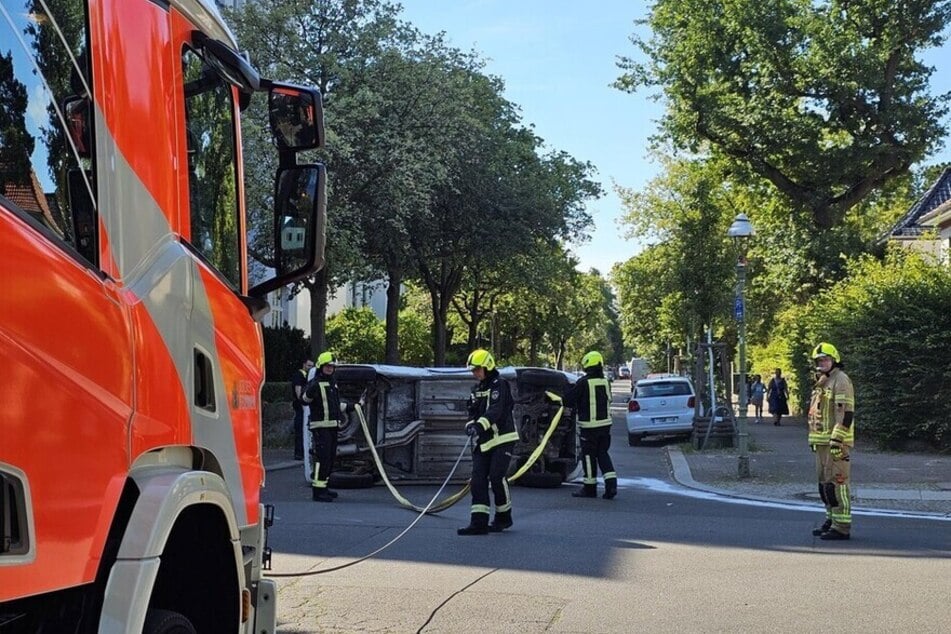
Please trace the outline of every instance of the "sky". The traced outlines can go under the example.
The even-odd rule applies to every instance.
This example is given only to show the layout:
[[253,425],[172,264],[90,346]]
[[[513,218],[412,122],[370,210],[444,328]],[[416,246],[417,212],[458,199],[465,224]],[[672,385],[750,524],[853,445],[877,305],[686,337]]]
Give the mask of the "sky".
[[[624,211],[613,186],[640,189],[661,170],[649,155],[649,137],[657,131],[657,122],[663,113],[663,103],[650,99],[650,92],[626,93],[610,86],[622,72],[617,66],[618,55],[634,56],[638,53],[628,38],[637,28],[635,20],[647,17],[648,3],[641,0],[445,0],[402,0],[403,18],[427,34],[444,31],[450,44],[462,50],[475,50],[487,61],[486,72],[504,79],[506,99],[520,106],[523,124],[533,126],[536,134],[545,141],[547,149],[565,151],[579,160],[591,162],[597,169],[596,177],[606,194],[586,206],[595,224],[589,242],[573,248],[583,271],[596,268],[603,274],[609,273],[613,265],[637,254],[644,244],[624,236],[624,229],[617,221]],[[937,68],[931,82],[935,92],[951,92],[951,44],[923,54],[924,61]],[[951,150],[947,148],[924,163],[951,161]]]

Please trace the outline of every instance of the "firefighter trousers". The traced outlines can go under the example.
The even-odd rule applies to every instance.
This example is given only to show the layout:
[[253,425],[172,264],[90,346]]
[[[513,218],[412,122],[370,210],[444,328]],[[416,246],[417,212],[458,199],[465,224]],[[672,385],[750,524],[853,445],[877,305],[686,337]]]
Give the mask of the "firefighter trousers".
[[314,467],[314,475],[312,483],[312,487],[319,489],[327,489],[331,471],[336,454],[337,442],[337,427],[319,427],[310,430],[312,435],[312,443],[315,448],[316,456]]
[[[606,488],[610,489],[612,484],[616,487],[617,474],[614,469],[613,463],[608,452],[611,444],[611,425],[589,428],[581,428],[580,433],[582,460],[584,473],[583,480],[584,485],[597,486],[597,472],[599,467],[605,482]],[[613,483],[608,482],[613,479]]]
[[843,534],[849,534],[852,522],[851,511],[850,472],[851,468],[850,453],[844,453],[842,459],[834,459],[831,454],[829,445],[816,445],[816,459],[819,495],[825,506],[827,519],[831,520],[832,528]]
[[511,510],[511,497],[506,476],[512,456],[515,441],[498,445],[484,452],[479,448],[475,449],[472,454],[471,494],[472,500],[471,513],[489,515],[490,509],[489,486],[491,486],[497,513]]

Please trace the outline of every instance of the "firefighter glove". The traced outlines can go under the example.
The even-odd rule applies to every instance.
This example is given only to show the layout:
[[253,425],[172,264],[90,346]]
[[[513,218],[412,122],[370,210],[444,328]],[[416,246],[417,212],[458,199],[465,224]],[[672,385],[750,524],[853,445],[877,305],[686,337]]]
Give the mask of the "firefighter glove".
[[814,453],[816,453],[817,449],[816,445],[814,444],[810,444],[811,451]]
[[840,460],[844,457],[843,447],[840,441],[834,440],[830,443],[830,453],[834,460]]
[[466,423],[465,428],[466,434],[472,437],[477,436],[480,430],[480,426],[475,420],[471,420]]
[[306,401],[309,402],[313,401],[319,388],[318,387],[318,383],[316,380],[312,380],[307,383],[303,392],[303,396]]

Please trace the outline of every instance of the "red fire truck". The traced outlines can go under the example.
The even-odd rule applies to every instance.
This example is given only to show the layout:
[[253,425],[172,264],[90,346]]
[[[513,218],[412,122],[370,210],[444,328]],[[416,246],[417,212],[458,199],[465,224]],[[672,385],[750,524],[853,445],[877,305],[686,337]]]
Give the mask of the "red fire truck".
[[[321,99],[316,90],[263,79],[248,62],[212,2],[204,0],[0,0],[0,553],[0,632],[273,632],[275,625],[275,586],[260,575],[266,550],[266,514],[259,497],[265,478],[261,454],[260,391],[265,375],[260,321],[268,310],[267,292],[313,273],[323,264],[326,177],[320,164],[301,164],[299,152],[319,147],[323,138]],[[246,211],[240,115],[255,100],[269,117],[274,156],[273,210]],[[248,237],[265,246],[267,272],[249,276]]]

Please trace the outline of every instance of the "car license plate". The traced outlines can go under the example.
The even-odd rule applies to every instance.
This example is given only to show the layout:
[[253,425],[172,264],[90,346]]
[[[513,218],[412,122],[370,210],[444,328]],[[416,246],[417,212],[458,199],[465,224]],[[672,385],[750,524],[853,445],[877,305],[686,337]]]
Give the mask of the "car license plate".
[[676,417],[662,417],[658,418],[653,418],[652,421],[653,424],[663,424],[676,423],[679,419]]

